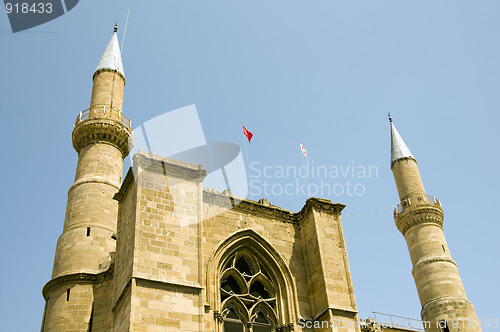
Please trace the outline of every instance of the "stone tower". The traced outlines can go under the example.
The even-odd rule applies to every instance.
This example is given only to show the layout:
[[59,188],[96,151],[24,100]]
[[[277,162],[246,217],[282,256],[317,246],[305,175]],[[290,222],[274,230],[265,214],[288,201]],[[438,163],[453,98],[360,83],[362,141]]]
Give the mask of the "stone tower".
[[46,302],[44,316],[42,323],[42,331],[86,331],[91,322],[94,309],[94,292],[93,285],[100,272],[108,270],[116,244],[118,202],[112,198],[121,186],[123,159],[129,154],[132,134],[130,121],[122,114],[122,103],[125,78],[115,26],[113,35],[93,75],[93,84],[90,108],[80,113],[75,122],[72,137],[73,146],[79,155],[74,184],[69,189],[63,232],[59,238],[57,244],[51,280],[45,286],[43,292]]
[[439,201],[435,198],[426,194],[418,169],[416,160],[402,139],[389,116],[391,131],[391,166],[399,195],[400,201],[394,212],[394,216],[397,228],[402,233],[406,240],[413,267],[412,271],[422,308],[421,315],[426,331],[482,331],[477,323],[477,319],[473,306],[467,299],[457,267],[451,256],[443,231],[443,222],[444,216]]

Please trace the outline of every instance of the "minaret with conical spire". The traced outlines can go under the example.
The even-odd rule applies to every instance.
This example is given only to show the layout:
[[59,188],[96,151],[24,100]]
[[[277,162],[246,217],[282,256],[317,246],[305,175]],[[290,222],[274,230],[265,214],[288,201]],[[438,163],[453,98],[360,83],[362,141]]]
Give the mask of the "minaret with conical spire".
[[130,121],[122,114],[122,103],[125,78],[115,25],[112,37],[93,75],[93,84],[90,108],[80,113],[75,122],[72,137],[73,145],[78,154],[78,161],[74,183],[69,189],[67,206],[62,235],[58,239],[51,280],[44,286],[43,293],[46,303],[42,327],[42,331],[88,331],[91,323],[94,304],[94,296],[93,283],[109,269],[116,246],[116,239],[118,204],[113,198],[121,184],[123,161],[130,151],[132,134]]
[[451,256],[443,231],[443,225],[444,215],[439,202],[436,198],[426,195],[416,161],[393,124],[392,119],[389,114],[391,133],[391,166],[400,198],[400,202],[394,212],[394,216],[397,228],[405,236],[413,267],[412,272],[422,307],[421,316],[426,331],[481,331],[473,306],[467,299],[457,267]]

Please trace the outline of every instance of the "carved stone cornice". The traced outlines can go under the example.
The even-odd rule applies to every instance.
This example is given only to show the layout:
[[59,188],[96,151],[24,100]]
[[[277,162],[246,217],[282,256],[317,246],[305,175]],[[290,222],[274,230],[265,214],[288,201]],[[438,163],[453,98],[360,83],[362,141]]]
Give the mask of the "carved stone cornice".
[[[273,219],[277,219],[281,220],[285,222],[292,222],[292,223],[297,221],[295,214],[289,211],[276,206],[270,205],[271,206],[262,205],[257,202],[250,200],[244,200],[241,201],[234,206],[234,209],[242,212],[264,217]],[[205,191],[204,193],[204,202],[205,200]],[[234,200],[232,196],[230,199]]]
[[330,200],[317,198],[309,198],[300,212],[294,213],[276,206],[268,204],[264,204],[251,200],[234,196],[219,192],[210,189],[204,188],[203,193],[203,202],[211,205],[215,205],[242,212],[271,219],[276,219],[285,222],[297,223],[304,219],[313,209],[326,212],[332,214],[340,214],[345,205],[338,203],[332,203]]
[[340,215],[342,210],[344,209],[346,205],[339,203],[334,203],[327,199],[311,197],[307,199],[307,200],[301,211],[296,214],[299,221],[305,219],[309,213],[313,210],[325,212],[334,215]]
[[55,278],[51,280],[43,287],[42,294],[45,300],[47,300],[48,294],[51,290],[62,285],[73,284],[77,283],[92,284],[96,284],[108,280],[112,278],[114,273],[114,264],[113,262],[107,270],[97,274],[83,273],[76,273],[62,276]]
[[436,205],[428,204],[423,204],[414,207],[406,209],[394,217],[396,225],[399,231],[405,236],[406,232],[414,226],[426,223],[432,223],[437,225],[442,228],[444,218],[444,214],[441,208]]
[[201,181],[206,177],[207,173],[202,167],[202,165],[196,165],[181,161],[159,156],[139,150],[132,158],[133,162],[134,172],[137,174],[140,167],[144,172],[144,170],[159,174],[175,176],[180,178]]
[[230,195],[212,190],[214,189],[203,188],[203,202],[212,205],[223,207],[227,209],[233,209],[237,211],[271,219],[279,219],[288,222],[297,222],[294,213],[280,208],[276,206],[268,204],[267,205],[261,204],[255,201]]
[[126,126],[120,122],[110,119],[99,119],[94,118],[84,121],[78,122],[73,129],[72,138],[73,146],[78,153],[79,153],[82,148],[89,144],[93,143],[104,142],[113,145],[121,151],[123,158],[125,158],[129,153],[132,147],[132,131]]

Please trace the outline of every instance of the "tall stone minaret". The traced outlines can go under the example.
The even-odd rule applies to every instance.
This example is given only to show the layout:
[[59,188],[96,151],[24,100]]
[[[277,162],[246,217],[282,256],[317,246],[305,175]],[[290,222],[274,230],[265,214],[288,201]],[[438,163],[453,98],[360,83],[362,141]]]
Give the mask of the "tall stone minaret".
[[426,195],[415,159],[399,134],[389,116],[391,131],[391,166],[401,201],[393,212],[397,228],[402,233],[406,240],[413,267],[412,271],[422,308],[421,317],[424,322],[426,331],[482,331],[478,325],[476,314],[472,305],[467,299],[458,271],[457,265],[452,258],[443,231],[443,222],[444,216],[439,202],[436,198]]
[[46,302],[41,331],[87,331],[92,317],[94,294],[93,285],[109,268],[112,254],[116,246],[117,214],[118,204],[113,198],[121,184],[123,161],[130,151],[132,134],[130,121],[122,114],[122,102],[125,79],[115,24],[114,33],[93,75],[93,84],[90,108],[80,113],[75,122],[72,137],[73,145],[79,156],[74,184],[69,189],[66,213],[62,235],[58,239],[53,267],[52,278],[44,287],[43,294]]

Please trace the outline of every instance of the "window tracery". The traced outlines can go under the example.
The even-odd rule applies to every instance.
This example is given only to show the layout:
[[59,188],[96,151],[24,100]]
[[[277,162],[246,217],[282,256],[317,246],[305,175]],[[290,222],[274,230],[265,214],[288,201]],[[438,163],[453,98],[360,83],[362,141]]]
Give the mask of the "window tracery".
[[276,289],[275,284],[261,262],[254,256],[248,253],[236,253],[229,258],[225,264],[221,273],[220,284],[221,313],[224,332],[270,332],[277,331],[276,294]]

